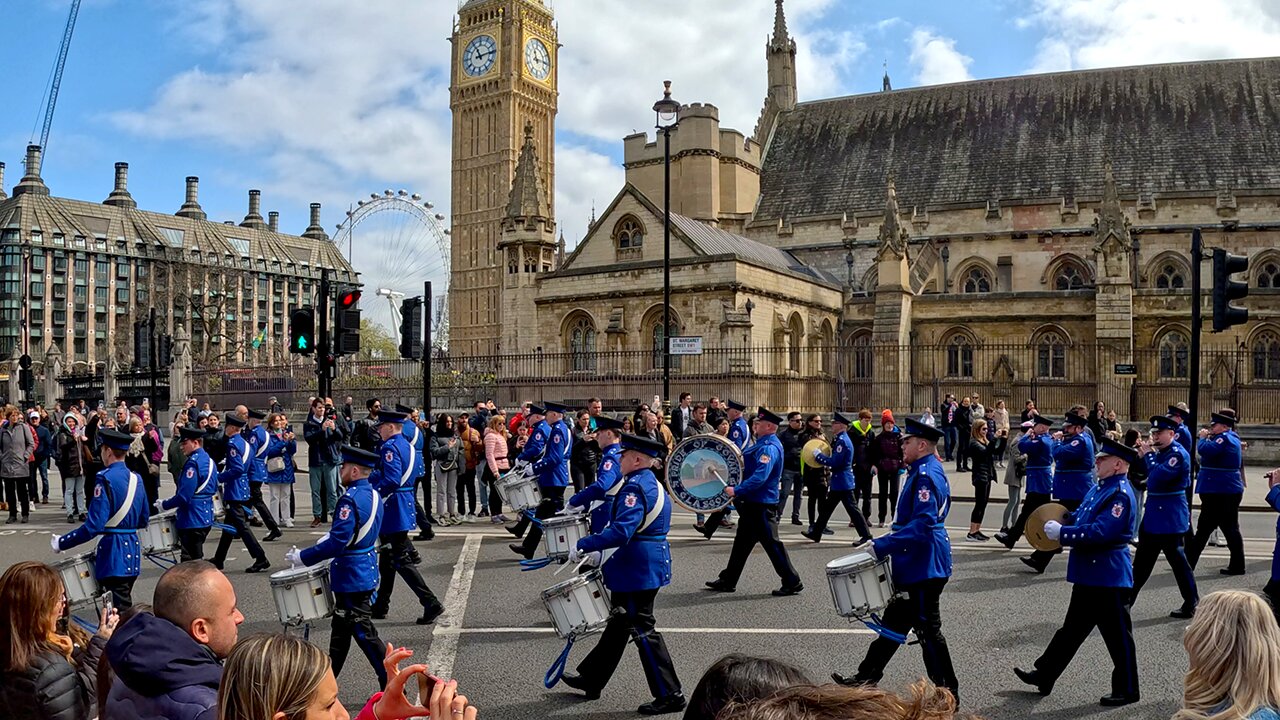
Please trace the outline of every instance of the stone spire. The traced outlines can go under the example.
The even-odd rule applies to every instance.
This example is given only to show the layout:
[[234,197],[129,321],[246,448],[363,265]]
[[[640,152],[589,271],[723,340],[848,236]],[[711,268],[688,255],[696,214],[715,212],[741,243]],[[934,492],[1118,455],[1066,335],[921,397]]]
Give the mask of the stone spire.
[[557,249],[557,261],[556,265],[557,269],[563,266],[566,254],[566,242],[563,230],[562,228],[558,238]]
[[1123,277],[1129,274],[1128,263],[1131,242],[1130,223],[1122,208],[1110,158],[1105,156],[1103,164],[1104,174],[1103,197],[1094,220],[1096,242],[1093,250],[1101,256],[1100,270],[1102,275],[1109,277]]
[[514,175],[506,215],[506,219],[525,218],[538,218],[549,220],[550,213],[546,195],[538,171],[538,160],[533,135],[533,122],[526,122],[524,130],[524,142]]
[[766,46],[768,92],[753,137],[758,143],[765,144],[779,115],[795,108],[798,97],[796,70],[796,59],[797,49],[795,41],[788,33],[783,0],[775,0],[774,30]]
[[887,59],[884,63],[884,72],[882,80],[882,91],[887,92],[892,90],[891,82],[890,77],[887,70]]
[[770,43],[770,48],[781,51],[789,49],[794,49],[795,43],[789,36],[785,15],[784,6],[784,0],[775,0],[775,14],[773,34]]
[[878,235],[879,243],[878,258],[884,258],[889,254],[900,259],[906,256],[906,243],[908,235],[900,220],[900,211],[894,179],[890,176],[887,182],[887,193],[883,221]]

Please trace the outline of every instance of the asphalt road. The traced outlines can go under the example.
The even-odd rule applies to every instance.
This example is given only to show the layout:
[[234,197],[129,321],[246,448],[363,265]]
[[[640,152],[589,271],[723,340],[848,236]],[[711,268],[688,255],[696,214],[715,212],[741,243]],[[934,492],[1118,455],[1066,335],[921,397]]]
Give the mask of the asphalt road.
[[[1031,665],[1060,624],[1071,587],[1064,581],[1066,557],[1056,559],[1045,576],[1034,576],[1015,558],[1026,552],[963,542],[970,507],[958,503],[950,513],[955,571],[943,597],[944,630],[957,668],[965,710],[989,719],[1111,717],[1165,719],[1176,709],[1187,664],[1180,640],[1186,623],[1166,617],[1180,602],[1168,567],[1161,562],[1133,612],[1143,700],[1139,705],[1104,712],[1096,703],[1107,692],[1111,666],[1100,636],[1090,637],[1050,697],[1035,696],[1017,682],[1010,668]],[[449,612],[432,628],[412,624],[419,611],[412,596],[398,583],[388,619],[377,624],[384,640],[411,647],[440,673],[455,678],[485,718],[576,717],[604,720],[635,716],[634,708],[649,699],[639,662],[630,650],[601,699],[587,703],[568,688],[543,689],[542,677],[564,645],[553,635],[539,592],[569,575],[552,576],[553,568],[523,573],[507,546],[511,536],[485,522],[439,530],[436,540],[418,545],[424,559],[421,569],[430,587],[445,601]],[[728,651],[770,656],[793,661],[821,682],[833,671],[852,672],[873,636],[835,615],[823,568],[828,561],[848,553],[853,531],[843,526],[818,546],[796,535],[799,527],[784,525],[784,539],[807,588],[798,597],[774,598],[768,594],[778,582],[761,550],[754,553],[735,595],[705,593],[702,582],[714,578],[727,559],[732,532],[724,531],[708,542],[691,531],[692,515],[679,511],[672,537],[676,579],[658,595],[657,620],[666,637],[687,695],[705,668]],[[1260,588],[1267,581],[1275,532],[1275,515],[1254,513],[1243,515],[1249,575],[1229,578],[1217,574],[1226,562],[1226,549],[1208,548],[1199,569],[1201,594],[1224,588]],[[267,575],[244,575],[250,560],[238,544],[226,565],[246,619],[241,634],[279,631]],[[46,534],[71,530],[58,510],[38,506],[30,524],[0,527],[0,568],[21,559],[53,560]],[[373,671],[354,648],[340,679],[342,700],[353,714],[376,687]],[[924,672],[918,647],[902,649],[888,668],[884,684],[900,691]],[[268,546],[269,558],[281,569],[289,546],[312,543],[320,533],[300,526]],[[147,562],[133,594],[140,601],[149,600],[161,570]],[[311,640],[327,648],[329,623],[322,621],[310,634]],[[583,658],[596,639],[589,636],[573,649],[570,667]]]

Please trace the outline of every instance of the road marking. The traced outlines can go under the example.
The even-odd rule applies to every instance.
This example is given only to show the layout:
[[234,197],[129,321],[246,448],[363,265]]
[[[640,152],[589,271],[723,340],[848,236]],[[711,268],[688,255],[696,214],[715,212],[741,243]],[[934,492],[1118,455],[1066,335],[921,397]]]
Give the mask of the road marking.
[[[863,628],[837,628],[833,629],[823,628],[736,628],[732,627],[720,628],[681,628],[659,627],[658,631],[664,634],[706,634],[710,633],[729,634],[771,635],[778,634],[823,635],[874,635],[873,631]],[[548,627],[477,627],[473,628],[460,628],[453,631],[454,634],[551,634],[555,632],[554,628]],[[432,672],[436,672],[433,665]]]
[[468,534],[464,543],[444,600],[444,611],[437,621],[432,634],[432,643],[426,661],[432,673],[438,677],[450,677],[457,653],[460,635],[474,575],[483,535]]

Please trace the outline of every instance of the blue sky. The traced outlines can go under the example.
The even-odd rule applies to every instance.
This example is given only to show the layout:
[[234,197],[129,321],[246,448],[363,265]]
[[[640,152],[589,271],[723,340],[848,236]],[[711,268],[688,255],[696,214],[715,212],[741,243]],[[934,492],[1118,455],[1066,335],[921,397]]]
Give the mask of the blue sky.
[[[249,187],[264,190],[263,210],[281,210],[283,231],[298,233],[307,225],[307,203],[325,203],[324,224],[331,234],[349,203],[385,188],[416,190],[448,213],[449,125],[447,74],[455,0],[84,0],[66,69],[43,176],[55,195],[92,200],[108,196],[115,161],[130,162],[130,190],[142,208],[173,212],[182,204],[184,176],[201,176],[201,201],[212,220],[241,220]],[[885,61],[895,88],[1042,71],[1274,54],[1280,46],[1280,0],[902,0],[891,4],[849,0],[786,0],[789,24],[800,45],[799,71],[801,100],[879,90]],[[678,100],[717,104],[724,125],[751,133],[765,92],[763,44],[773,25],[771,0],[554,0],[562,46],[557,149],[557,214],[571,248],[581,238],[593,203],[603,208],[621,186],[621,136],[650,127],[662,79],[672,79]],[[24,146],[39,130],[43,97],[70,0],[11,0],[0,5],[8,90],[0,124],[0,159],[6,163],[6,187],[18,182]]]

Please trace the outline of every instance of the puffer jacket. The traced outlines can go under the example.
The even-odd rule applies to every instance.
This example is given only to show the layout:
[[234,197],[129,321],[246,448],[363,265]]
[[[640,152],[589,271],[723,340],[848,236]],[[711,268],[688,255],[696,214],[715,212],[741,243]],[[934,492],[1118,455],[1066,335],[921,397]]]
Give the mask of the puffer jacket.
[[216,700],[223,667],[207,647],[199,644],[177,626],[166,620],[144,613],[136,616],[116,630],[105,651],[116,676],[107,699],[107,719],[125,718],[132,720],[213,720],[216,716]]
[[896,473],[905,466],[902,450],[902,437],[896,426],[893,430],[887,431],[882,430],[873,437],[870,442],[870,455],[882,478]]
[[0,428],[0,477],[7,478],[27,478],[29,473],[28,459],[34,453],[35,443],[30,427],[25,423],[17,423]]
[[79,443],[73,435],[64,428],[57,434],[57,442],[59,450],[57,457],[57,466],[61,474],[65,477],[74,477],[83,475],[82,456]]
[[106,641],[94,635],[87,648],[76,650],[70,663],[57,649],[49,649],[35,656],[26,672],[0,673],[0,716],[8,720],[81,720],[95,716],[96,669]]

